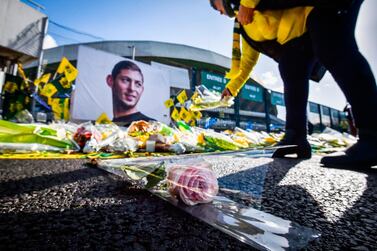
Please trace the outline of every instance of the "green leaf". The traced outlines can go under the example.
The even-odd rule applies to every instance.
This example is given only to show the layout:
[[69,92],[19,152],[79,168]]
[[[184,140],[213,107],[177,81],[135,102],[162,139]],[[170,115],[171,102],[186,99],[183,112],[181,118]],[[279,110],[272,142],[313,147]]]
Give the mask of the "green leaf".
[[146,188],[149,189],[153,188],[155,186],[161,181],[165,179],[166,175],[164,162],[161,162],[159,165],[159,166],[154,172],[147,176],[147,181]]
[[57,136],[57,134],[56,130],[50,128],[44,127],[40,127],[38,131],[36,133],[43,136]]
[[161,162],[157,164],[141,165],[126,165],[121,167],[122,170],[126,172],[127,176],[131,179],[137,181],[142,179],[145,178],[147,179],[147,183],[145,186],[145,188],[149,189],[153,187],[159,183],[160,181],[164,179],[166,175],[164,162]]
[[182,121],[178,121],[177,124],[178,128],[182,131],[190,131],[191,133],[191,127],[184,122]]
[[[139,166],[122,166],[121,169],[126,172],[127,175],[130,179],[135,180],[140,180],[145,177],[151,172],[147,170],[149,169]],[[154,170],[153,168],[152,172]]]

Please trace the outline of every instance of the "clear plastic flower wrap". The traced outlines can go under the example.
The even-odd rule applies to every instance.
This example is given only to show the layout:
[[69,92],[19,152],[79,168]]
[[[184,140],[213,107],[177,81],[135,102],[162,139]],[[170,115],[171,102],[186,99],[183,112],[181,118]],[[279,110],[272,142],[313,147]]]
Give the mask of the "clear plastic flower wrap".
[[329,146],[336,147],[346,147],[356,143],[357,139],[351,135],[343,134],[335,130],[328,127],[326,127],[324,131],[322,133],[318,134],[313,134],[314,137],[316,137]]
[[207,88],[203,85],[201,85],[196,87],[196,89],[192,103],[189,108],[189,110],[194,111],[208,110],[223,107],[229,107],[233,105],[234,103],[234,97],[231,97],[222,99],[221,97],[221,93],[220,92],[212,91]]
[[130,181],[146,189],[158,188],[169,192],[174,197],[180,200],[187,205],[191,206],[198,204],[211,202],[217,194],[219,189],[216,175],[212,169],[210,164],[202,159],[197,160],[183,161],[176,162],[162,161],[135,161],[123,160],[107,162],[109,161],[99,161],[98,165],[105,169],[111,168],[124,173]]
[[[152,148],[153,151],[162,151],[160,152],[170,151],[175,148],[171,146],[176,143],[174,137],[175,131],[174,129],[160,122],[154,121],[148,122],[141,120],[132,122],[130,126],[127,129],[127,135],[135,139],[138,143],[138,149],[142,149],[149,152]],[[154,142],[154,147],[147,149],[147,141]]]
[[200,131],[201,130],[196,127],[191,127],[182,121],[178,121],[177,124],[178,128],[175,133],[175,137],[176,137],[178,142],[184,146],[186,152],[204,152],[205,150],[203,146],[200,144],[204,142],[199,142],[200,137],[201,133]]
[[238,150],[244,148],[244,146],[236,142],[230,137],[224,134],[209,130],[202,130],[202,134],[204,139],[204,143],[206,147],[211,149],[214,150],[218,150],[222,151],[233,150],[231,151]]
[[167,172],[167,178],[168,190],[171,195],[177,197],[187,205],[194,205],[202,203],[207,203],[212,201],[217,194],[219,189],[217,180],[216,175],[211,169],[211,165],[206,162],[198,162],[196,163],[178,164],[174,164],[168,167]]
[[34,124],[19,124],[7,121],[0,120],[0,152],[26,152],[49,151],[56,151],[60,152],[69,151],[74,151],[78,150],[78,146],[73,141],[68,138],[64,137],[60,137],[57,130],[51,128],[46,125]]
[[[317,238],[321,235],[315,230],[301,226],[295,223],[264,212],[244,204],[245,198],[251,206],[256,203],[245,193],[221,189],[220,194],[216,176],[218,170],[203,158],[193,157],[185,159],[171,156],[155,159],[150,158],[135,160],[130,159],[108,160],[96,160],[98,167],[111,173],[124,178],[136,184],[180,209],[233,237],[259,250],[301,250],[312,240]],[[237,200],[233,201],[230,197]]]
[[89,153],[102,151],[103,152],[114,152],[137,151],[137,143],[135,139],[129,136],[126,131],[114,124],[100,124],[94,125],[89,122],[80,125],[77,130],[73,137],[80,146],[84,153]]
[[32,114],[26,109],[23,110],[16,113],[15,117],[17,121],[17,122],[22,123],[34,123],[34,119]]

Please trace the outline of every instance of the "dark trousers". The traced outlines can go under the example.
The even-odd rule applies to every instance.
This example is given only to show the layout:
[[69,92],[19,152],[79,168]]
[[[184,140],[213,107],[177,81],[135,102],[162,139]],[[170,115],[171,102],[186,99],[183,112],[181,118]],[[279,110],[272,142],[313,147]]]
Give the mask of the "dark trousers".
[[284,93],[286,108],[286,129],[293,130],[300,135],[306,135],[307,131],[306,127],[307,123],[306,111],[309,87],[309,78],[315,61],[318,60],[323,64],[332,75],[352,107],[356,126],[361,130],[367,130],[377,132],[377,89],[375,79],[368,63],[359,51],[354,34],[355,27],[359,10],[363,0],[356,0],[347,12],[339,13],[336,10],[315,8],[309,16],[307,22],[308,31],[306,35],[292,43],[288,43],[280,60],[279,65],[280,73],[284,83]]

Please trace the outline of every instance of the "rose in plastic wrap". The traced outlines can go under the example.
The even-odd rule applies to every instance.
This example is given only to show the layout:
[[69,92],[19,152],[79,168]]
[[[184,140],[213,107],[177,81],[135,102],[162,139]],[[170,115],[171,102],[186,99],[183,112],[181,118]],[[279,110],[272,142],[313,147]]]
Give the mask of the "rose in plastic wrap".
[[83,127],[79,127],[73,136],[73,138],[78,145],[82,148],[84,147],[87,141],[89,141],[92,136],[92,132],[91,132]]
[[175,165],[169,168],[167,178],[168,185],[170,194],[179,197],[185,204],[190,205],[195,205],[199,203],[206,203],[211,202],[218,192],[218,184],[216,176],[214,172],[210,168],[209,164],[205,163],[199,163],[201,164],[189,165]]

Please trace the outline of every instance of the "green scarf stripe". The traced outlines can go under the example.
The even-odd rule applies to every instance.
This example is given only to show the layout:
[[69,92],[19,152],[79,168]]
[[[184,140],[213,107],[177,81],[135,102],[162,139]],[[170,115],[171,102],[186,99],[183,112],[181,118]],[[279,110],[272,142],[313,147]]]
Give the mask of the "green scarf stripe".
[[238,49],[233,49],[232,52],[232,59],[236,59],[239,60],[241,57],[241,51]]
[[[235,20],[233,32],[233,41],[232,56],[232,60],[240,60],[241,56],[241,52],[240,48],[237,48],[236,49],[235,44],[240,45],[240,39],[234,37],[237,33],[240,37],[240,25],[236,18]],[[238,47],[240,47],[239,45]]]

